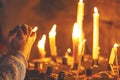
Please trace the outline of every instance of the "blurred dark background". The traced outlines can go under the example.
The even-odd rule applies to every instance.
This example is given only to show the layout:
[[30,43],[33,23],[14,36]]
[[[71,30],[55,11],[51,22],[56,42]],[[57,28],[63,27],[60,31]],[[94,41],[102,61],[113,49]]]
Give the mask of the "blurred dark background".
[[[45,34],[47,35],[47,39],[45,47],[47,54],[48,57],[50,54],[48,38],[48,34],[53,25],[53,24],[57,24],[57,36],[56,34],[57,51],[59,56],[62,56],[65,52],[67,48],[71,48],[72,50],[72,40],[71,38],[73,25],[76,20],[77,8],[77,2],[80,0],[0,0],[0,41],[2,44],[3,45],[7,46],[7,36],[10,29],[11,29],[16,25],[25,23],[32,26],[38,26],[39,28],[39,30],[37,32],[37,39],[35,43],[31,52],[31,59],[36,58],[37,58],[37,52],[38,54],[37,47],[38,40],[40,40],[42,35]],[[91,54],[92,46],[92,39],[93,29],[92,25],[93,21],[93,8],[96,6],[98,8],[100,15],[100,29],[99,27],[100,33],[100,41],[99,39],[100,45],[100,55],[104,56],[105,57],[109,57],[110,51],[111,53],[111,47],[112,49],[114,43],[119,43],[120,41],[120,0],[83,0],[85,4],[85,11],[83,28],[86,40],[87,40],[86,45],[86,54]],[[3,47],[5,48],[1,48],[2,53],[3,52],[7,50],[7,48]],[[118,47],[118,54],[120,52]]]

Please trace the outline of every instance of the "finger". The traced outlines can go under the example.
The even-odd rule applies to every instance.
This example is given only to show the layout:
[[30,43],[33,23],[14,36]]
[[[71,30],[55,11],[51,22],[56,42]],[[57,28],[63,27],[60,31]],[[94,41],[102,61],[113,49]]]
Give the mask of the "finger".
[[31,35],[32,31],[32,27],[30,25],[28,28],[29,31],[29,35]]
[[36,32],[32,32],[30,36],[31,37],[32,37],[36,36]]
[[17,33],[12,34],[11,37],[10,35],[8,40],[10,44],[11,43],[13,39],[17,36]]
[[21,25],[17,25],[14,29],[9,32],[8,36],[11,36],[15,34],[13,33],[16,33],[20,26]]
[[23,24],[21,27],[25,35],[28,35],[29,34],[28,25],[27,24]]
[[18,38],[22,40],[23,40],[25,35],[24,34],[23,30],[20,28],[19,27],[18,34]]

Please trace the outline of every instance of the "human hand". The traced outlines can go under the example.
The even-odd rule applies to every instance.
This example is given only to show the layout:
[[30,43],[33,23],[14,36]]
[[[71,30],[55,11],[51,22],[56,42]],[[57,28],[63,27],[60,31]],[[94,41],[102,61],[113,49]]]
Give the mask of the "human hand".
[[11,46],[10,51],[20,51],[28,60],[30,53],[31,49],[33,44],[36,39],[36,32],[33,32],[31,27],[25,24],[21,25],[19,25],[15,27],[12,31],[10,31],[8,38],[9,38],[10,48]]

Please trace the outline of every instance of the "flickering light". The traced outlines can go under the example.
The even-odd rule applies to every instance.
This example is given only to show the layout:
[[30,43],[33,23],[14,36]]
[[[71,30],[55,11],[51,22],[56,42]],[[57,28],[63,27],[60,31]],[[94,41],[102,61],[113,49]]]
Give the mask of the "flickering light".
[[98,10],[95,6],[94,9],[94,13],[98,13]]
[[44,34],[41,39],[42,40],[39,40],[38,44],[38,48],[44,49],[46,39],[46,35]]
[[115,43],[114,46],[114,48],[116,48],[120,45],[116,43]]
[[35,32],[39,29],[38,28],[36,25],[33,29],[33,32]]
[[54,24],[50,32],[49,33],[49,34],[51,37],[56,35],[56,24]]
[[75,22],[73,29],[72,37],[73,47],[73,53],[74,63],[77,64],[78,64],[79,60],[78,57],[79,59],[78,54],[78,47],[79,41],[79,37],[81,33],[79,28],[77,24]]
[[75,38],[79,38],[80,33],[81,33],[77,24],[78,23],[75,23],[73,29],[72,37]]
[[84,2],[82,1],[84,0],[79,0],[80,3]]
[[69,47],[67,50],[68,53],[71,53],[71,49]]
[[40,39],[38,43],[37,47],[38,45],[39,54],[41,58],[44,58],[46,53],[45,51],[45,47],[46,35],[44,34],[41,39],[41,41]]

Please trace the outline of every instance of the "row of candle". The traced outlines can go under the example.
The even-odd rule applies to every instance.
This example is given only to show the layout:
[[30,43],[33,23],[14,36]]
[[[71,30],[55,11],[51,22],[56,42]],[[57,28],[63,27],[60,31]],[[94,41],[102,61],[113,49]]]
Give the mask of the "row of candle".
[[[82,27],[83,27],[84,11],[84,4],[82,0],[81,0],[78,2],[77,17],[77,22],[74,24],[72,36],[73,46],[73,51],[74,63],[78,63],[79,61],[80,56],[84,55],[84,47],[86,39],[84,39],[84,35]],[[99,14],[97,9],[95,6],[94,11],[96,13],[93,13],[93,47],[92,52],[93,50],[92,54],[92,58],[95,60],[99,59],[98,58],[99,52]],[[56,38],[55,40],[56,36],[56,24],[54,24],[50,32],[49,33],[49,38],[50,48],[51,56],[57,56],[56,41],[55,42]],[[44,34],[38,44],[38,48],[39,52],[42,56],[42,57],[46,57],[45,56],[46,53],[44,48],[46,37],[46,35]],[[111,59],[112,59],[110,56],[110,62],[112,62]]]
[[[99,15],[98,11],[96,7],[94,7],[93,20],[93,41],[92,56],[93,61],[94,60],[98,60],[99,52],[100,47],[99,46]],[[84,13],[84,5],[83,0],[81,0],[78,2],[77,17],[77,23],[79,27],[81,32],[83,33],[81,34],[85,34],[83,32],[83,28],[81,27],[83,27],[82,23],[83,25],[83,21],[84,17],[83,19]],[[117,55],[117,49],[118,45],[119,44],[115,43],[113,48],[112,48],[109,60],[109,64],[113,64],[114,63],[115,55]],[[85,41],[83,40],[85,40],[83,35],[78,36],[81,37],[78,39],[80,39],[78,46],[81,44]],[[78,47],[79,49],[78,50],[80,51],[83,46],[81,48],[79,47]],[[80,52],[78,53],[73,53],[76,54],[80,54]],[[77,41],[76,41],[75,39],[76,43],[78,43]],[[75,58],[77,58],[76,56]],[[76,62],[76,59],[75,60]]]
[[[78,35],[79,33],[78,42],[76,39],[78,38],[75,38],[75,40],[73,35],[73,49],[74,63],[77,63],[78,64],[79,59],[77,58],[81,58],[82,54],[83,56],[82,49],[86,46],[83,46],[82,43],[84,43],[84,45],[85,45],[84,40],[85,42],[83,28],[84,13],[84,5],[83,0],[81,0],[78,2],[77,13],[77,23],[79,32]],[[97,9],[95,6],[93,16],[93,44],[92,53],[92,57],[95,61],[96,60],[98,59],[99,51],[99,14]],[[76,45],[74,45],[75,44],[77,44],[77,48]],[[76,49],[77,51],[75,51]],[[78,47],[78,50],[77,49]]]

